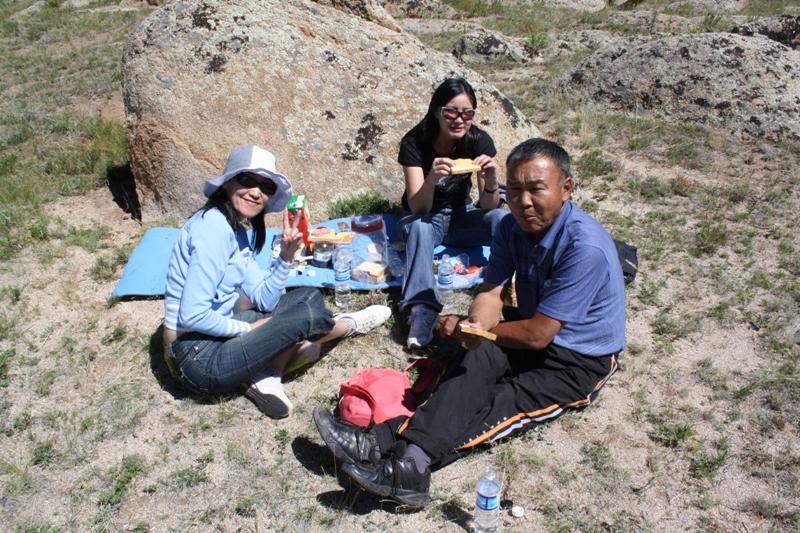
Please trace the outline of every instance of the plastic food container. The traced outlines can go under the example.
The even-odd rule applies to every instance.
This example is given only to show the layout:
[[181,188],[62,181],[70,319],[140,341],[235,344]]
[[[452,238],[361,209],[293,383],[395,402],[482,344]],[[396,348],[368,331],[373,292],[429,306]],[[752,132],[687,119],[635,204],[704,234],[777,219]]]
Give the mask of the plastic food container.
[[312,265],[319,268],[331,268],[331,259],[334,248],[333,242],[323,241],[313,243],[313,248]]

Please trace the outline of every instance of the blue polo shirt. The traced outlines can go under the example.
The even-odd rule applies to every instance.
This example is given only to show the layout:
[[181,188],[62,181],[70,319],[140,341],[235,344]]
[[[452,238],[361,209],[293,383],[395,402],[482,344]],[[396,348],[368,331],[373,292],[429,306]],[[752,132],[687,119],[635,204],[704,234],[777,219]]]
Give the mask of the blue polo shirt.
[[590,356],[600,356],[619,352],[625,348],[625,293],[623,277],[615,246],[611,237],[597,221],[568,200],[557,219],[540,242],[535,244],[533,235],[524,231],[512,216],[505,217],[497,227],[491,247],[491,255],[483,281],[497,285],[506,285],[516,271],[516,294],[519,311],[526,320],[538,312],[566,323],[553,340],[554,344]]

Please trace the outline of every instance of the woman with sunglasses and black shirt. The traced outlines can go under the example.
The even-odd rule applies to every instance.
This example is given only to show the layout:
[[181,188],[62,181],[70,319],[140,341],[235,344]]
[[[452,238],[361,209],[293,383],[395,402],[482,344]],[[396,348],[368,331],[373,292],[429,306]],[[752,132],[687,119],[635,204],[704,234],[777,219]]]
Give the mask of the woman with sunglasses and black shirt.
[[[278,418],[287,416],[293,407],[283,388],[281,375],[319,358],[321,342],[367,331],[383,323],[392,313],[387,306],[373,306],[358,312],[333,316],[325,307],[321,292],[312,288],[301,288],[283,293],[295,253],[302,245],[302,233],[290,224],[285,208],[292,194],[291,182],[277,171],[274,154],[253,145],[234,150],[229,157],[223,174],[205,182],[206,204],[189,219],[177,235],[168,269],[164,325],[167,362],[172,372],[190,389],[199,393],[222,393],[245,384],[245,392],[266,415]],[[264,213],[285,211],[279,255],[268,272],[262,270],[252,255],[261,251],[266,239]],[[254,232],[249,240],[243,224],[248,219]]]
[[[398,161],[403,167],[406,189],[401,201],[406,211],[398,224],[398,233],[406,243],[406,269],[402,293],[401,309],[410,309],[408,345],[411,349],[430,343],[442,306],[435,289],[436,282],[432,269],[432,258],[435,247],[439,245],[471,246],[490,243],[496,224],[508,213],[501,208],[494,157],[497,151],[490,135],[473,124],[477,103],[474,90],[464,78],[448,78],[434,91],[425,118],[401,139]],[[478,201],[474,206],[471,198],[472,174],[450,174],[456,159],[468,159],[483,169],[477,173]]]

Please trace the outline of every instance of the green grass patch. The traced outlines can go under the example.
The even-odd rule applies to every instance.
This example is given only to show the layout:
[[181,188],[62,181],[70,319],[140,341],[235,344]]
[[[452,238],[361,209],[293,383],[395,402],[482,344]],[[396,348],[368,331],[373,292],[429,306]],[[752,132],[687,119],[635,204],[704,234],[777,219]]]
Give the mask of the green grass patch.
[[8,375],[9,371],[9,361],[17,354],[14,348],[3,351],[0,355],[0,388],[4,388],[8,386],[10,379]]
[[546,33],[534,30],[528,33],[526,42],[527,46],[531,49],[531,51],[535,52],[545,47],[550,41],[550,39]]
[[664,444],[669,447],[675,447],[691,438],[694,433],[693,425],[689,423],[678,423],[676,424],[662,423],[657,424],[657,438]]
[[46,467],[53,463],[58,456],[58,455],[54,448],[53,442],[52,440],[48,440],[38,444],[34,447],[33,451],[32,464],[37,465],[42,467]]
[[137,455],[125,456],[120,465],[112,471],[114,478],[114,486],[110,489],[101,493],[98,498],[98,504],[105,506],[114,506],[120,504],[126,492],[129,485],[138,474],[144,470],[144,461],[142,457]]
[[582,178],[590,178],[597,176],[605,175],[614,173],[616,170],[612,162],[602,158],[602,152],[599,150],[593,150],[582,155],[575,163],[578,175]]
[[18,468],[8,465],[8,468],[5,468],[3,473],[8,475],[3,484],[3,491],[5,495],[12,498],[28,491],[32,485],[32,477],[27,468],[24,470],[19,470]]
[[[55,196],[82,194],[105,183],[109,170],[127,164],[129,156],[123,123],[102,118],[99,111],[106,99],[120,89],[120,63],[122,43],[135,25],[149,14],[149,10],[113,11],[106,12],[57,8],[52,0],[40,12],[12,21],[7,17],[24,7],[25,3],[9,1],[0,4],[0,132],[0,261],[11,258],[31,240],[46,240],[45,228],[28,222],[43,215],[43,205]],[[70,111],[77,105],[91,108],[84,112]]]
[[614,469],[611,453],[606,442],[599,440],[595,440],[590,443],[585,444],[581,449],[581,453],[584,457],[583,462],[590,464],[593,468],[599,472],[607,472]]
[[126,338],[128,334],[128,330],[126,326],[118,326],[105,336],[102,341],[101,341],[103,345],[108,346],[114,343],[120,342]]
[[401,205],[390,201],[381,194],[373,191],[361,191],[347,197],[334,199],[328,206],[327,214],[330,219],[348,217],[353,214],[358,215],[362,215],[380,213],[389,213],[398,215],[402,214],[403,210]]
[[191,488],[209,480],[205,470],[207,465],[214,461],[214,454],[213,450],[197,458],[196,462],[198,463],[196,466],[176,471],[170,475],[170,480],[174,486],[180,489]]
[[246,498],[242,501],[237,504],[235,508],[236,513],[241,516],[248,517],[254,517],[256,513],[257,505],[262,499],[258,496],[254,495]]
[[695,236],[695,244],[691,254],[697,257],[701,255],[714,253],[719,247],[725,245],[728,239],[728,229],[724,222],[719,222],[705,219],[702,220]]
[[698,478],[713,479],[721,468],[725,465],[729,455],[729,450],[727,441],[723,439],[715,444],[716,450],[711,452],[701,452],[698,458],[692,460],[690,470],[692,475]]
[[89,253],[93,253],[99,248],[105,248],[108,244],[101,242],[108,238],[111,231],[109,227],[105,226],[88,229],[80,229],[73,227],[69,227],[66,233],[62,237],[64,244],[71,246],[76,246],[82,248]]
[[61,533],[63,529],[59,528],[53,527],[49,525],[37,522],[33,522],[23,526],[21,526],[16,530],[20,533]]
[[173,485],[180,489],[191,488],[209,480],[205,470],[205,463],[194,467],[178,470],[174,472],[170,475],[170,479]]
[[90,271],[92,277],[97,281],[110,281],[116,278],[118,269],[127,263],[129,255],[126,249],[118,247],[110,256],[102,256],[97,258]]

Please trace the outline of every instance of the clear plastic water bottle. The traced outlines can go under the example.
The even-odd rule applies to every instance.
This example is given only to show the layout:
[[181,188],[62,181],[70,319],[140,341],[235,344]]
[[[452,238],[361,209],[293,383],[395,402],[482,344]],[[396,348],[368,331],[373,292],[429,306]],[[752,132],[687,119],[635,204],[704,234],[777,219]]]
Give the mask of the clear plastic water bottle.
[[500,496],[501,487],[494,468],[487,465],[482,478],[478,482],[476,488],[476,503],[474,515],[474,529],[475,533],[494,533],[498,531],[499,525],[499,518]]
[[337,248],[332,255],[335,278],[335,303],[337,307],[349,307],[351,304],[351,288],[350,284],[352,251],[347,249]]
[[438,268],[437,281],[437,286],[441,302],[444,307],[447,308],[452,306],[454,302],[453,285],[454,273],[454,268],[450,260],[450,256],[448,254],[444,254]]
[[389,246],[387,251],[388,255],[388,264],[389,270],[391,274],[394,278],[398,278],[404,275],[404,266],[403,262],[400,258],[398,253],[393,246]]

